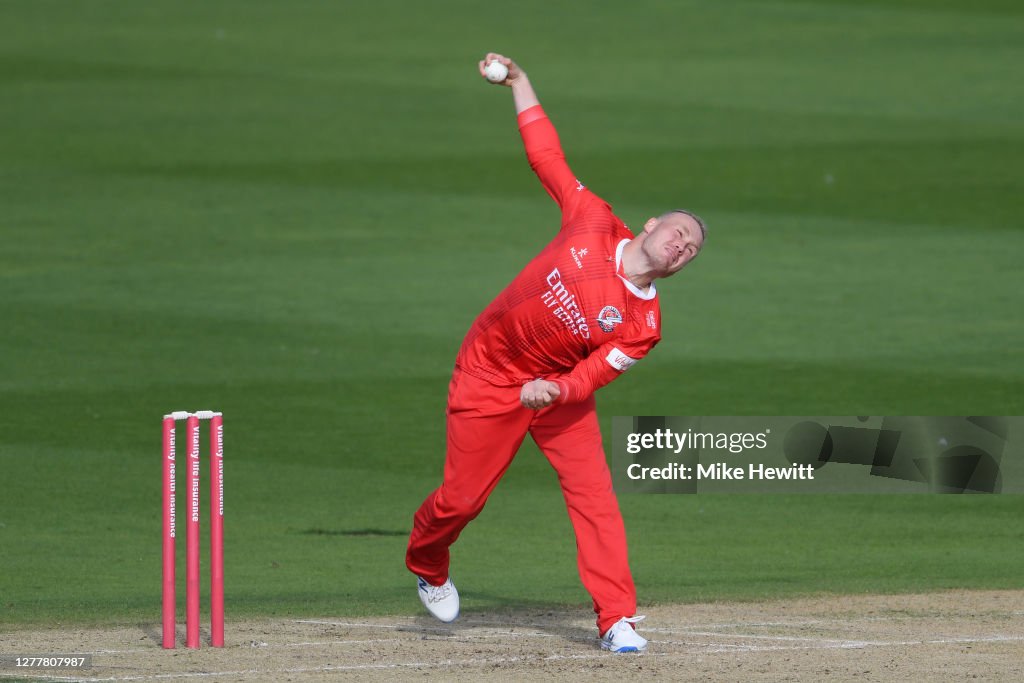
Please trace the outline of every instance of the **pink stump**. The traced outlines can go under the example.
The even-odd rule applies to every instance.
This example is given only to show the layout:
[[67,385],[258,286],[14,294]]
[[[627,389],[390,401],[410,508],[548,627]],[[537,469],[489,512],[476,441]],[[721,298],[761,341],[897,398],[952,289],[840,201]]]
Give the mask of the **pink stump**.
[[223,558],[223,515],[224,511],[223,488],[224,477],[223,462],[223,419],[220,413],[215,413],[210,420],[210,517],[211,577],[211,642],[214,647],[224,647],[224,581]]
[[162,536],[162,621],[163,635],[162,644],[164,648],[171,649],[175,648],[176,610],[175,561],[175,534],[176,530],[175,507],[175,418],[171,414],[163,418],[163,440],[162,475],[163,494],[162,513],[163,517]]
[[189,415],[186,428],[188,437],[188,464],[186,484],[188,499],[186,577],[186,648],[200,648],[200,582],[199,499],[200,473],[199,418],[194,415]]

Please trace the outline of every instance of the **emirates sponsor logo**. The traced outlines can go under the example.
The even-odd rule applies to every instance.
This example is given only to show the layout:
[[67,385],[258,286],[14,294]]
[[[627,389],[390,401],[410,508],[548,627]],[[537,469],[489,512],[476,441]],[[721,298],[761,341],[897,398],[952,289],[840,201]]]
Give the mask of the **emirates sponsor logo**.
[[549,289],[541,295],[542,301],[547,308],[551,309],[552,314],[563,323],[572,334],[588,340],[591,336],[588,324],[576,301],[576,297],[566,287],[562,281],[560,271],[556,268],[545,278]]

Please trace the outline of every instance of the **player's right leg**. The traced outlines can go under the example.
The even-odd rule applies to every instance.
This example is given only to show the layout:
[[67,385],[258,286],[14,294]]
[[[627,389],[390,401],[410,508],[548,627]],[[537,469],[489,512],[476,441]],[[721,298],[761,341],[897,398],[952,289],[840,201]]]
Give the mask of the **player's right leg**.
[[519,404],[519,389],[498,387],[456,369],[449,388],[447,423],[447,446],[443,484],[428,496],[416,513],[406,555],[406,566],[420,578],[419,591],[425,606],[440,619],[450,622],[458,613],[458,595],[449,578],[449,549],[466,525],[480,513],[487,499],[510,464],[525,436],[532,413]]

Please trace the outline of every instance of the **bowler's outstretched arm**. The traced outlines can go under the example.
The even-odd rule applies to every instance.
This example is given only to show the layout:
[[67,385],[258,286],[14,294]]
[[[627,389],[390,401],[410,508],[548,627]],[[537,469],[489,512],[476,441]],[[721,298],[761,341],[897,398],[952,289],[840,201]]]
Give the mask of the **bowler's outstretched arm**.
[[486,75],[484,71],[486,64],[492,61],[497,61],[505,65],[508,69],[508,75],[504,81],[497,83],[512,89],[517,114],[540,104],[526,74],[512,59],[496,53],[489,53],[479,63],[480,75],[486,79]]
[[550,196],[558,203],[564,217],[576,209],[579,203],[579,194],[583,188],[567,163],[556,130],[544,111],[525,71],[511,59],[496,53],[489,53],[478,63],[481,76],[486,80],[484,68],[489,61],[499,61],[507,67],[509,72],[505,80],[497,84],[511,88],[517,115],[517,120],[529,163]]

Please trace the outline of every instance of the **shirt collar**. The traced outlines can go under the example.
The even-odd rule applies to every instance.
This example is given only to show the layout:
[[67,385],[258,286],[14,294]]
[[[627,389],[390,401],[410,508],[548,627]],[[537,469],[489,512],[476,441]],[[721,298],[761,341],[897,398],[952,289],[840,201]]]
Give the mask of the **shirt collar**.
[[624,276],[624,271],[622,265],[622,253],[625,245],[631,241],[630,239],[624,239],[617,244],[615,259],[616,273],[630,292],[637,297],[644,300],[651,300],[655,298],[657,294],[654,281],[651,282],[646,292],[636,286]]

